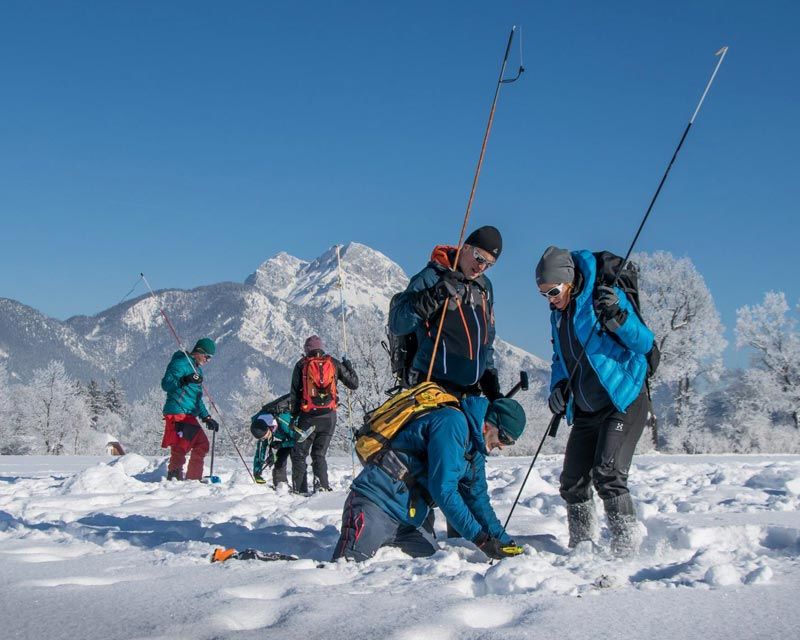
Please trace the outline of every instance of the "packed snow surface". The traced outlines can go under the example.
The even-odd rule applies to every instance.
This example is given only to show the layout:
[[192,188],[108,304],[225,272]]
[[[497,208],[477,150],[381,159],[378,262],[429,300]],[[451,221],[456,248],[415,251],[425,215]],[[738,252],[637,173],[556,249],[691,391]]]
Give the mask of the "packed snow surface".
[[[643,549],[635,559],[617,560],[607,555],[605,539],[595,548],[567,549],[565,510],[556,490],[561,458],[549,455],[538,461],[508,529],[526,553],[492,564],[467,541],[443,539],[444,520],[437,518],[441,549],[430,559],[412,559],[395,549],[385,549],[365,564],[327,562],[338,536],[342,506],[352,474],[350,459],[332,460],[333,492],[304,497],[252,484],[239,460],[217,461],[222,484],[164,482],[164,462],[132,454],[121,458],[0,457],[0,626],[3,638],[205,639],[220,638],[261,638],[429,640],[499,638],[676,638],[733,639],[798,637],[800,580],[800,456],[643,456],[636,458],[630,480],[646,531]],[[504,520],[530,463],[530,458],[491,458],[488,469],[491,500]],[[216,547],[255,548],[299,555],[297,562],[233,561],[210,565],[209,554]]]

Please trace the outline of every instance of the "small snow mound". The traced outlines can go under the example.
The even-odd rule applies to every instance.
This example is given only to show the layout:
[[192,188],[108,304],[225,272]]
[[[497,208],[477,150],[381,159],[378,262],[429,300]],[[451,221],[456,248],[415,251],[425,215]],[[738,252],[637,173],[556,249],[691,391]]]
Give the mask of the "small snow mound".
[[63,495],[80,494],[118,494],[130,491],[140,485],[138,481],[130,477],[125,471],[122,465],[111,466],[105,463],[101,463],[95,466],[87,468],[66,481],[60,490]]
[[453,619],[459,621],[472,628],[479,629],[485,629],[494,628],[506,625],[513,621],[515,614],[514,610],[510,607],[495,602],[491,603],[484,603],[472,602],[466,605],[457,607],[451,610],[450,615]]
[[767,490],[785,490],[795,495],[800,494],[800,479],[796,477],[796,471],[795,469],[777,465],[770,465],[747,480],[743,485],[749,488]]
[[745,576],[744,581],[745,583],[750,585],[759,584],[764,584],[770,582],[773,576],[773,571],[767,566],[762,566],[752,571]]
[[710,585],[719,587],[736,585],[741,583],[741,579],[739,573],[735,567],[730,564],[723,564],[710,567],[706,572],[703,580]]
[[151,464],[145,457],[135,453],[131,453],[120,457],[109,463],[109,467],[120,467],[125,474],[129,476],[134,476],[142,473],[150,468]]
[[567,574],[558,575],[553,567],[548,563],[535,562],[524,556],[512,559],[506,559],[492,566],[486,573],[484,577],[487,594],[507,595],[546,590],[549,593],[565,594],[571,592],[576,585]]

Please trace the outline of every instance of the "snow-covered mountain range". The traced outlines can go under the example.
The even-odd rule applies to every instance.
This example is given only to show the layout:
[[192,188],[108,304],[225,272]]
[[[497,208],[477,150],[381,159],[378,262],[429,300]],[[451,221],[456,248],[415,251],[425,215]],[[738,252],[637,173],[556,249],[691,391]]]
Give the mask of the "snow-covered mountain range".
[[[322,336],[333,355],[342,354],[340,293],[344,295],[348,331],[380,342],[391,295],[405,288],[408,278],[401,268],[382,253],[354,241],[340,248],[344,280],[341,288],[335,246],[310,263],[283,252],[265,261],[242,283],[227,282],[185,290],[158,290],[156,301],[149,294],[124,302],[93,316],[76,316],[62,322],[13,300],[0,298],[0,358],[6,361],[11,377],[26,381],[34,370],[53,360],[63,361],[70,375],[85,381],[93,378],[101,383],[115,376],[132,400],[159,384],[164,368],[176,346],[158,310],[162,306],[189,348],[198,337],[209,336],[218,341],[218,354],[206,370],[206,379],[222,405],[232,391],[240,387],[245,377],[261,371],[277,393],[287,391],[292,367],[302,353],[303,340],[314,332]],[[504,378],[511,379],[521,368],[529,371],[537,378],[543,378],[548,367],[541,359],[498,339],[496,344],[497,364]]]

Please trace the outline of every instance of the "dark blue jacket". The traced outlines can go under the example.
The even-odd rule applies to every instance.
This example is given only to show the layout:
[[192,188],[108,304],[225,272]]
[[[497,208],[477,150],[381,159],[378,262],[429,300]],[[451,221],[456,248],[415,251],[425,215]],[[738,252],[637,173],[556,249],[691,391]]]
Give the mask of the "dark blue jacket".
[[[432,376],[434,380],[446,381],[462,387],[468,387],[478,383],[487,368],[494,368],[494,352],[493,345],[495,334],[493,307],[493,291],[491,283],[483,274],[468,284],[468,291],[458,306],[451,301],[446,315]],[[426,373],[429,367],[435,337],[441,312],[437,312],[432,320],[427,323],[416,314],[412,305],[413,293],[433,287],[448,268],[456,247],[437,246],[427,267],[413,277],[404,293],[399,296],[390,310],[389,331],[398,336],[416,332],[418,347],[412,366],[415,370]]]
[[[465,538],[474,541],[483,531],[508,543],[511,539],[506,535],[490,503],[485,472],[486,451],[482,428],[489,401],[479,396],[466,396],[461,403],[462,410],[452,407],[441,408],[424,415],[405,426],[392,440],[391,447],[430,495],[452,526]],[[420,527],[428,515],[429,506],[417,491],[410,491],[405,483],[395,480],[376,464],[367,464],[353,482],[352,489],[369,499],[400,523]]]
[[[586,357],[614,405],[619,411],[624,412],[641,392],[647,373],[646,355],[653,347],[654,336],[648,327],[642,323],[623,291],[616,286],[615,291],[619,299],[620,309],[627,311],[627,318],[613,337],[608,332],[598,333],[595,329],[598,325],[593,302],[593,294],[596,275],[596,259],[590,251],[582,250],[571,253],[575,264],[584,278],[584,286],[575,299],[575,312],[573,318],[573,327],[580,343],[587,346]],[[551,313],[551,325],[554,349],[551,371],[551,390],[562,380],[568,379],[569,373],[565,367],[559,339],[558,324],[562,318],[562,312],[553,309]],[[571,396],[567,411],[568,420],[572,422],[573,401]]]
[[[203,389],[201,384],[189,384],[181,387],[180,379],[195,372],[189,360],[191,356],[182,351],[176,351],[173,355],[161,382],[161,387],[168,394],[163,409],[163,414],[187,414],[201,418],[206,418],[209,414],[202,400]],[[195,364],[196,371],[202,376],[202,368]]]

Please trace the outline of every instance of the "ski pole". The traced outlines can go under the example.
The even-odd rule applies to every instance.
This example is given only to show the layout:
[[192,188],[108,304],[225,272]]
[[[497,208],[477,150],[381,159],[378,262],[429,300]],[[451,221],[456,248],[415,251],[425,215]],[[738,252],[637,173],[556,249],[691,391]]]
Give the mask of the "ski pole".
[[[178,334],[169,318],[163,308],[159,303],[156,295],[143,273],[140,276],[150,292],[158,307],[161,315],[172,334],[181,351],[187,359],[194,373],[200,375],[192,358],[184,346]],[[232,435],[228,429],[221,412],[214,401],[205,384],[206,383],[200,383],[204,394],[208,399],[211,406],[218,416],[220,422],[234,447],[234,448],[252,481],[255,485],[255,479],[241,452]]]
[[208,479],[210,483],[215,484],[220,483],[220,478],[214,475],[213,471],[214,467],[215,451],[215,447],[216,431],[212,431],[211,453],[210,462],[210,469]]
[[[728,46],[724,46],[714,54],[720,57],[707,83],[695,110],[688,123],[670,160],[637,230],[624,258],[617,269],[611,287],[616,286],[623,269],[627,263],[652,210],[672,167],[695,120],[728,50]],[[543,435],[524,479],[504,524],[503,531],[505,531],[548,434],[555,437],[563,414],[554,414],[549,423]],[[589,336],[573,366],[567,381],[566,389],[570,388],[579,364],[585,356],[588,345],[595,333],[599,333],[600,317],[595,323]]]
[[[515,78],[503,79],[516,27],[513,26],[509,35],[490,111],[473,180],[453,262],[450,268],[454,271],[457,267],[465,232],[469,219],[484,159],[488,141],[493,123],[501,85],[515,82],[524,71],[524,67],[521,63]],[[426,379],[429,383],[431,379],[435,360],[447,310],[448,304],[444,304],[439,321]],[[522,50],[520,46],[520,61],[522,64]]]
[[[340,245],[336,245],[336,251],[338,271],[338,284],[340,295],[340,304],[342,324],[342,329],[344,353],[343,358],[347,360],[347,337],[345,315],[344,282],[340,256]],[[353,436],[351,392],[347,387],[346,392],[348,415],[348,425],[352,436],[348,438],[350,443],[352,475],[355,479],[355,448]]]

